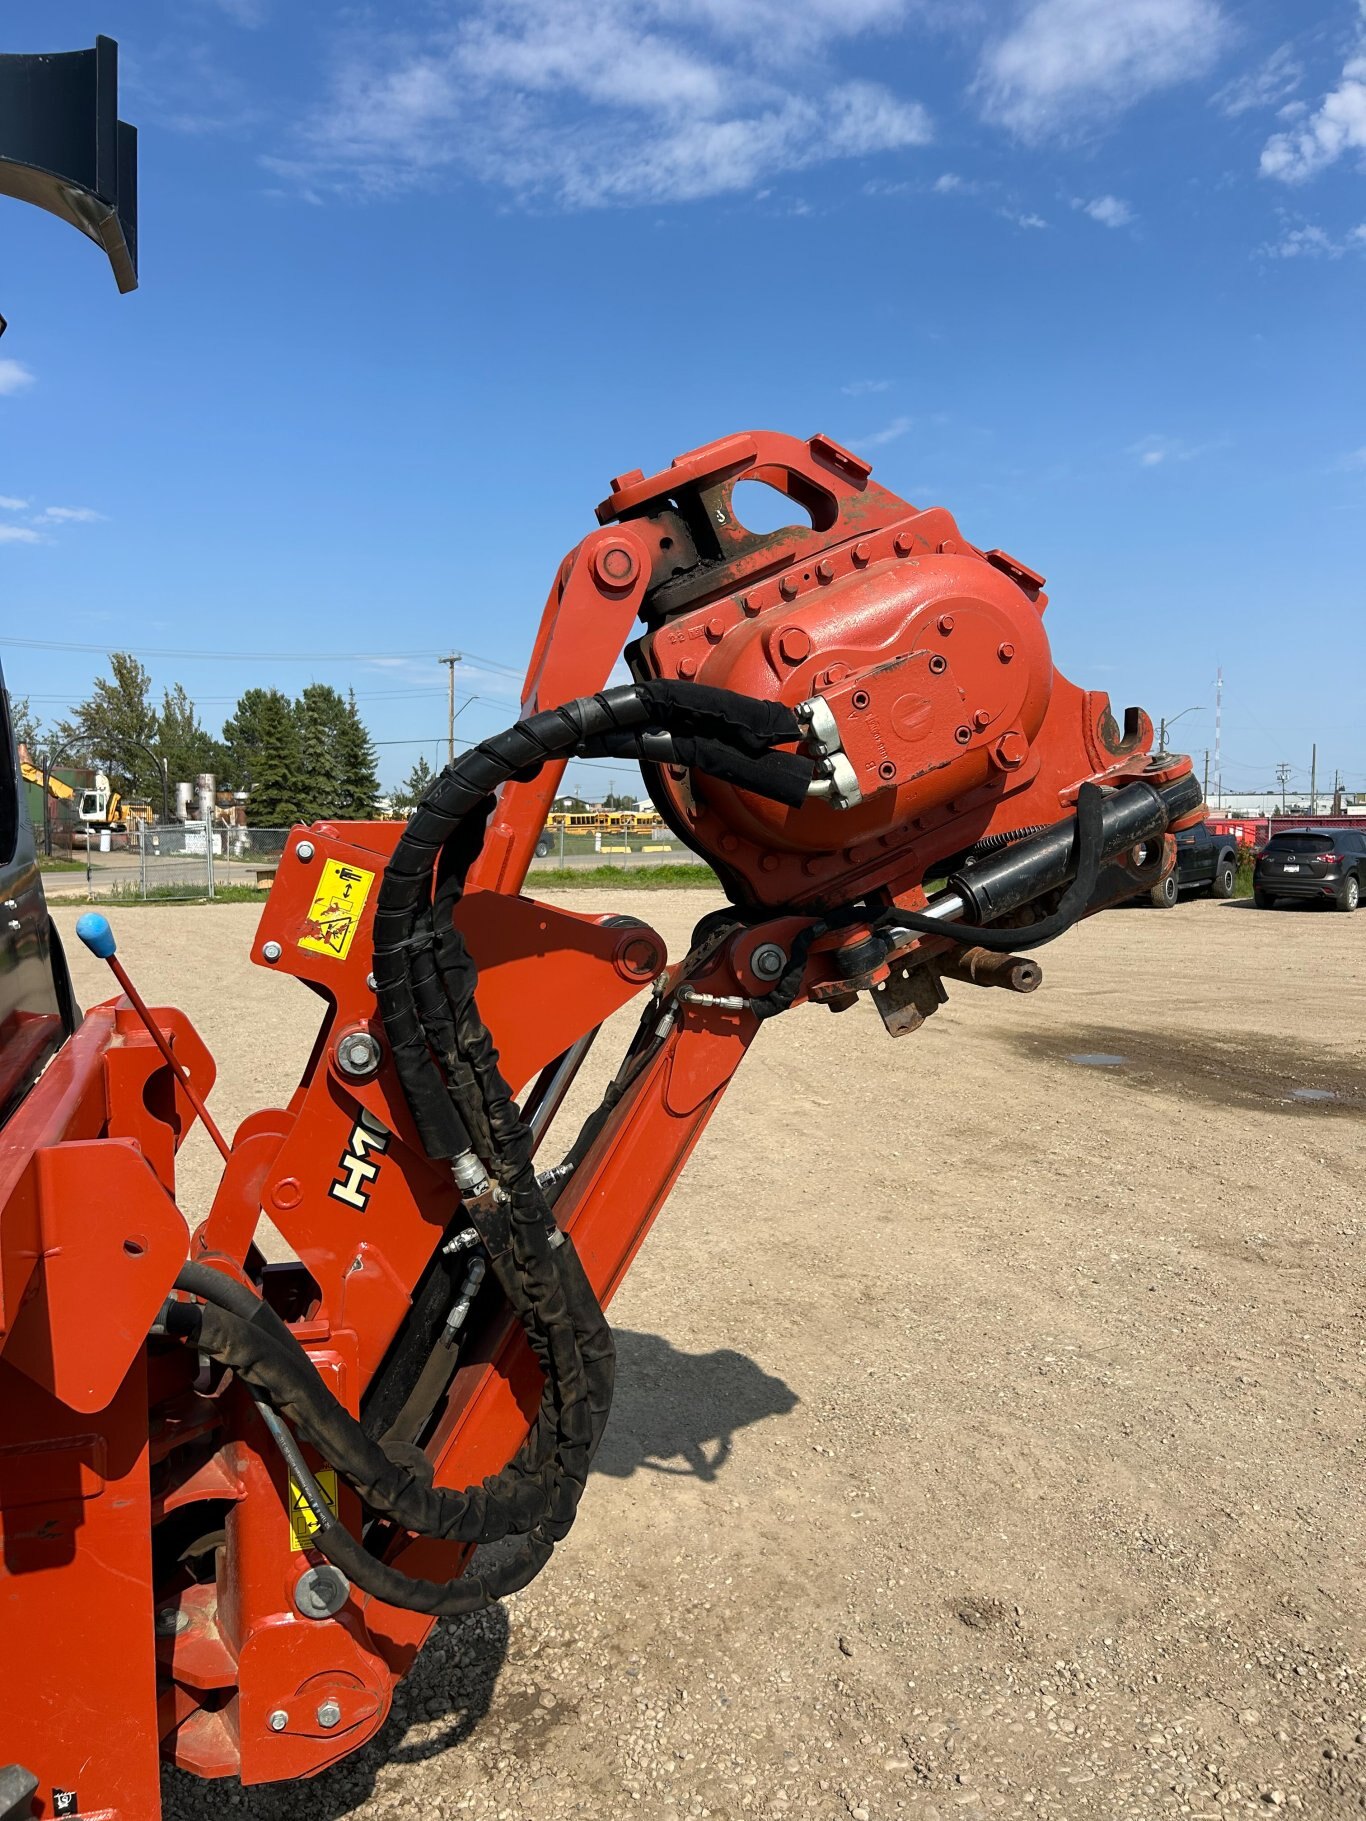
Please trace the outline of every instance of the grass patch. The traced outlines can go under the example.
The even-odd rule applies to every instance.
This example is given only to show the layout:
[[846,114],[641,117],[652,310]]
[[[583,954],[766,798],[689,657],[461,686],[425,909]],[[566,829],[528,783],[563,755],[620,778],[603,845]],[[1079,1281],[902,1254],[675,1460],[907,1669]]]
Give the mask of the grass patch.
[[585,888],[623,890],[646,890],[689,887],[717,888],[717,877],[709,867],[698,863],[675,863],[656,866],[619,866],[607,865],[591,868],[556,868],[538,867],[528,873],[524,888],[528,894],[539,895],[546,890]]
[[85,862],[54,856],[39,855],[38,860],[39,871],[43,873],[84,873],[86,869]]
[[[136,884],[129,882],[92,895],[89,902],[96,904],[131,906],[143,904],[182,904],[210,902],[204,894],[187,887],[171,884],[151,885],[144,896]],[[263,904],[268,894],[268,887],[240,884],[216,885],[213,903],[234,903],[247,902]]]

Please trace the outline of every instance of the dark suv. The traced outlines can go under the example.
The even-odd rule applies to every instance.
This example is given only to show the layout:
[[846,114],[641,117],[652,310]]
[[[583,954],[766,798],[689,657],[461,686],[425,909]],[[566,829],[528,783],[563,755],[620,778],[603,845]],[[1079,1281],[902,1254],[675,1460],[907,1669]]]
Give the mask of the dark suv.
[[1175,868],[1149,893],[1151,902],[1161,908],[1175,907],[1182,892],[1206,892],[1217,898],[1228,899],[1234,895],[1237,867],[1237,845],[1230,837],[1213,834],[1204,822],[1176,835],[1177,861]]
[[1335,909],[1346,912],[1356,911],[1366,890],[1366,834],[1356,830],[1299,830],[1275,832],[1259,855],[1254,870],[1254,899],[1258,908],[1271,908],[1280,899],[1303,899],[1331,903]]

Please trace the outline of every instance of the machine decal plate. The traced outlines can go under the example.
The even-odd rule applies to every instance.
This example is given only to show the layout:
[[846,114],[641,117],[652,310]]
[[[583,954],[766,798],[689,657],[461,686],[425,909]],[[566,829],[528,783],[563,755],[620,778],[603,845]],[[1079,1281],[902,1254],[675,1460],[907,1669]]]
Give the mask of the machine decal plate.
[[[291,1477],[289,1481],[289,1517],[291,1534],[290,1545],[291,1552],[305,1551],[312,1546],[312,1540],[319,1528],[318,1522],[306,1500],[302,1489]],[[335,1470],[325,1468],[317,1471],[316,1478],[328,1509],[333,1517],[337,1517],[337,1475]]]
[[342,960],[346,959],[375,878],[374,872],[336,860],[328,860],[323,867],[318,888],[308,913],[304,934],[299,937],[297,945],[301,949]]
[[363,1108],[349,1135],[347,1148],[337,1166],[340,1175],[328,1187],[329,1196],[363,1212],[367,1206],[372,1186],[379,1172],[379,1162],[370,1160],[370,1152],[376,1152],[380,1158],[387,1151],[390,1133],[380,1120]]

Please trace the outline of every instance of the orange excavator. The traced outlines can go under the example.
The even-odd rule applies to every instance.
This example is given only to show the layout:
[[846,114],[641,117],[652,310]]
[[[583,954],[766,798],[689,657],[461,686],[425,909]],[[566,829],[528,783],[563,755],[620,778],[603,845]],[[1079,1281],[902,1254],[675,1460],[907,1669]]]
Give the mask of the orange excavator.
[[[612,482],[592,528],[556,568],[516,722],[445,767],[407,823],[322,823],[292,830],[248,960],[315,992],[320,1026],[306,1071],[287,1106],[262,1108],[226,1138],[206,1107],[215,1066],[183,1013],[144,1005],[102,917],[83,918],[79,935],[112,968],[112,997],[78,1014],[11,792],[0,1010],[0,1816],[157,1817],[160,1764],[249,1784],[312,1777],[370,1739],[436,1617],[468,1613],[530,1583],[571,1530],[611,1405],[615,1357],[605,1310],[761,1025],[871,998],[890,1037],[911,1034],[959,988],[1037,989],[1036,950],[1094,911],[1155,883],[1174,862],[1172,831],[1199,820],[1202,796],[1187,759],[1154,753],[1150,719],[1069,682],[1051,664],[1042,576],[1012,555],[971,544],[946,509],[917,507],[877,484],[866,461],[828,438],[745,432]],[[678,957],[638,918],[576,914],[525,895],[527,869],[568,760],[638,764],[662,820],[717,872],[722,897]],[[628,1001],[640,1006],[634,1034],[591,1116],[565,1136],[556,1114],[597,1032]],[[192,1233],[175,1199],[176,1153],[198,1118],[223,1165],[210,1216]],[[790,503],[790,525],[752,534],[734,512],[739,482],[766,482]],[[270,1263],[261,1236],[268,1217],[290,1256]],[[84,227],[120,199],[97,186]],[[607,686],[624,652],[632,682]]]

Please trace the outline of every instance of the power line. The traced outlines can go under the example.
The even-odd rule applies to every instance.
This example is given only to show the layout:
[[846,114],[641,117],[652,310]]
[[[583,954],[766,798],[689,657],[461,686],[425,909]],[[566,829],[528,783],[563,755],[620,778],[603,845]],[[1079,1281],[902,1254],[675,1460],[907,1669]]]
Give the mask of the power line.
[[[354,652],[208,651],[200,649],[146,647],[137,649],[103,643],[83,643],[0,636],[0,645],[30,649],[76,652],[106,656],[114,649],[125,651],[131,657],[244,662],[286,662],[327,663],[374,661],[431,661],[436,654],[431,651],[385,652]],[[464,661],[472,666],[521,680],[523,671],[496,661],[465,653]]]

